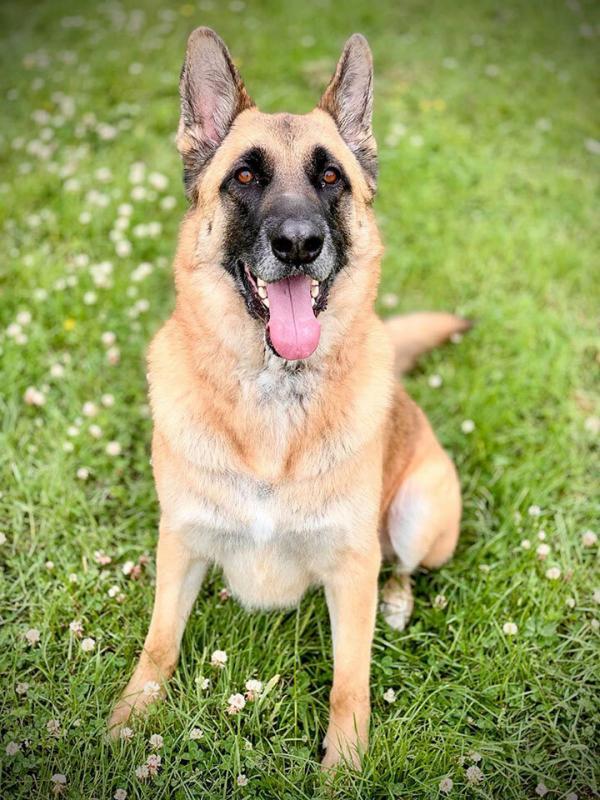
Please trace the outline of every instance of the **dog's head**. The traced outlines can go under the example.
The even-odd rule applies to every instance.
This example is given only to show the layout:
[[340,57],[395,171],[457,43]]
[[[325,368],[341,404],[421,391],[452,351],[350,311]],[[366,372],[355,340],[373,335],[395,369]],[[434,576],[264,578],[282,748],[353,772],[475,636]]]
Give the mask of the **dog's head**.
[[[276,354],[287,360],[307,359],[318,346],[321,334],[319,317],[335,295],[340,274],[368,268],[363,257],[367,251],[379,255],[379,245],[370,208],[376,184],[376,147],[371,128],[372,102],[372,58],[366,39],[357,34],[348,39],[333,77],[317,108],[307,115],[263,114],[256,109],[222,40],[211,29],[199,28],[191,34],[181,75],[181,118],[176,142],[184,163],[184,182],[192,205],[186,221],[192,228],[193,249],[190,267],[196,272],[212,268],[211,281],[215,283],[215,267],[245,307],[245,315],[250,324],[265,331],[266,340]],[[357,287],[363,286],[371,303],[376,276],[368,282],[350,274]]]

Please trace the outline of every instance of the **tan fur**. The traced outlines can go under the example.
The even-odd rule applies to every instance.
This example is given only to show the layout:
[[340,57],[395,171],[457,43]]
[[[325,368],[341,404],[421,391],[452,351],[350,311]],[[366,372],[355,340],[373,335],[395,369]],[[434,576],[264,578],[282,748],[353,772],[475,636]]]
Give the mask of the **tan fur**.
[[[310,585],[324,586],[333,625],[334,673],[325,765],[330,767],[343,757],[357,765],[368,739],[370,650],[376,610],[377,578],[382,554],[401,553],[401,567],[409,572],[420,564],[435,566],[450,557],[457,538],[460,497],[452,465],[435,438],[424,415],[394,380],[394,359],[410,364],[419,352],[464,327],[461,320],[446,314],[432,336],[420,317],[415,326],[398,321],[384,325],[374,313],[382,249],[371,205],[372,188],[329,114],[319,108],[304,116],[266,115],[250,107],[242,111],[195,186],[198,202],[183,220],[175,262],[176,308],[152,343],[149,355],[150,395],[154,421],[153,466],[161,510],[155,609],[140,662],[110,720],[114,729],[153,698],[143,691],[147,681],[163,682],[175,669],[181,636],[207,564],[219,563],[234,594],[249,608],[294,605]],[[354,191],[345,215],[353,236],[348,268],[336,276],[327,308],[321,315],[322,336],[316,353],[300,365],[284,362],[265,348],[264,325],[250,317],[229,275],[220,267],[225,221],[218,188],[230,164],[250,145],[264,145],[292,179],[304,155],[324,140],[349,176]]]

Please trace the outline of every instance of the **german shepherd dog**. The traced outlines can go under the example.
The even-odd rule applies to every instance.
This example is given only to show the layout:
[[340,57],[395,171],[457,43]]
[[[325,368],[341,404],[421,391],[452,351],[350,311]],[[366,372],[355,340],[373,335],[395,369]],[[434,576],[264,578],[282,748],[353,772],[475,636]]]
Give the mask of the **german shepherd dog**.
[[335,72],[317,108],[305,115],[260,113],[249,96],[222,40],[211,29],[199,28],[190,35],[180,81],[181,113],[177,139],[190,206],[182,223],[174,266],[176,309],[153,340],[149,353],[149,385],[154,424],[152,459],[161,512],[154,611],[139,663],[108,724],[115,731],[156,697],[148,682],[164,684],[176,667],[183,630],[209,564],[220,564],[232,593],[249,609],[296,605],[310,585],[324,586],[331,621],[334,671],[323,765],[330,768],[342,759],[358,767],[368,739],[370,653],[377,606],[378,575],[383,557],[395,561],[394,574],[383,589],[382,613],[392,626],[402,630],[413,608],[409,576],[418,567],[435,568],[450,558],[457,542],[461,509],[460,490],[455,468],[437,440],[425,416],[394,378],[424,352],[469,325],[449,313],[418,313],[382,322],[374,312],[382,248],[372,207],[376,186],[377,158],[372,128],[372,58],[366,39],[356,33],[347,41]]

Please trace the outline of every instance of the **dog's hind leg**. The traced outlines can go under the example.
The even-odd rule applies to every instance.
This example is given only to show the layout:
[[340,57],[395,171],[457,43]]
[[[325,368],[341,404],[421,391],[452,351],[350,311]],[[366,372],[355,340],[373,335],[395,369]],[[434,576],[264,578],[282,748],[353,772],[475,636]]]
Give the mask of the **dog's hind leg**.
[[431,569],[441,566],[452,556],[458,539],[461,510],[460,486],[454,465],[437,440],[426,418],[420,413],[422,426],[415,450],[389,505],[385,522],[388,550],[392,550],[396,558],[395,573],[384,586],[382,600],[382,611],[387,623],[401,631],[407,623],[413,608],[410,574],[420,566]]
[[116,736],[133,711],[139,713],[162,693],[162,684],[172,675],[177,663],[183,632],[207,568],[206,563],[194,557],[177,534],[168,530],[161,523],[157,555],[157,578],[154,607],[149,629],[136,670],[113,710],[109,723],[112,736]]

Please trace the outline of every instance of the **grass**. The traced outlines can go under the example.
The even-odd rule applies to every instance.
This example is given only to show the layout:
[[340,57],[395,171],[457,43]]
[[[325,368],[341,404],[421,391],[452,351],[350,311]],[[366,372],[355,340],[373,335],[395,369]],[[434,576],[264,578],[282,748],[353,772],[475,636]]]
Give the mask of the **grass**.
[[[600,16],[593,2],[380,2],[227,3],[160,4],[154,0],[103,3],[3,2],[0,82],[4,113],[0,136],[1,290],[1,529],[0,730],[0,796],[7,798],[49,797],[54,773],[65,774],[68,798],[111,798],[118,787],[132,798],[436,798],[444,776],[455,781],[450,797],[531,798],[542,781],[553,798],[596,796],[598,729],[598,549],[583,547],[581,533],[597,524],[597,403],[593,396],[599,356],[593,318],[598,308],[597,164],[597,57]],[[400,635],[378,622],[374,645],[372,745],[361,774],[343,773],[326,786],[317,767],[331,677],[329,630],[323,597],[311,592],[296,611],[251,615],[219,596],[223,578],[215,571],[203,588],[185,636],[181,664],[164,703],[136,728],[131,743],[108,744],[104,721],[141,648],[151,609],[157,507],[148,460],[150,436],[143,363],[145,346],[173,304],[169,265],[184,204],[173,137],[178,114],[176,88],[186,35],[195,24],[211,24],[235,52],[251,93],[264,109],[308,110],[326,81],[346,35],[357,29],[369,35],[376,61],[376,130],[380,144],[381,176],[377,210],[386,244],[381,307],[458,309],[479,322],[463,343],[432,354],[406,382],[460,467],[465,505],[461,542],[454,561],[437,573],[417,575],[413,623]],[[233,718],[224,713],[227,698],[253,676],[265,681],[281,676],[265,697]],[[149,784],[138,781],[133,770],[147,758],[151,732],[164,736],[161,771]],[[110,236],[121,203],[132,203],[131,222],[119,257]],[[146,199],[131,200],[130,165],[145,163]],[[123,575],[122,566],[146,553],[151,557],[137,581]],[[110,366],[101,334],[114,331],[121,361]],[[68,625],[76,619],[97,645],[87,654]],[[469,786],[466,771],[479,752],[483,782]],[[22,398],[30,385],[45,393],[44,406],[27,405]],[[220,647],[230,656],[222,672],[210,667],[210,653]],[[138,283],[130,279],[140,262],[151,262],[153,272]],[[107,261],[114,265],[106,287],[92,266]],[[542,528],[551,551],[544,562],[535,554]],[[147,176],[156,171],[167,177],[167,187],[154,188]],[[41,641],[30,647],[24,633],[38,628]],[[82,413],[85,401],[99,406],[93,420]],[[93,559],[98,549],[113,558],[107,567]],[[120,456],[106,455],[108,441],[120,442]],[[519,626],[516,637],[502,632],[508,620]],[[382,699],[388,687],[398,692],[393,705]],[[46,729],[51,718],[60,721],[58,737]],[[551,565],[562,570],[557,581],[545,577]],[[436,390],[427,381],[434,372],[444,379]],[[193,726],[205,732],[198,742],[188,739]],[[17,755],[4,753],[10,741],[21,745]],[[460,428],[466,418],[476,423],[469,435]],[[111,408],[99,402],[107,392],[115,397]],[[102,428],[98,440],[89,434],[90,423]],[[160,221],[159,235],[142,227]]]

